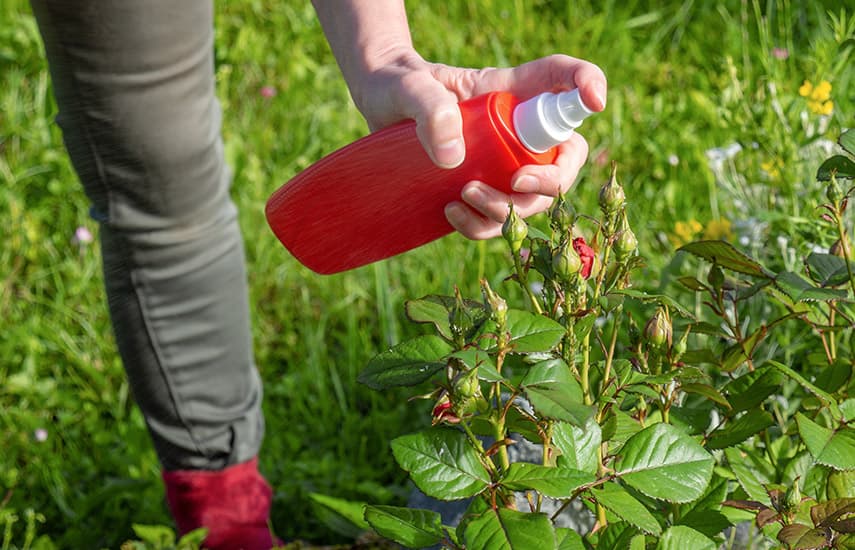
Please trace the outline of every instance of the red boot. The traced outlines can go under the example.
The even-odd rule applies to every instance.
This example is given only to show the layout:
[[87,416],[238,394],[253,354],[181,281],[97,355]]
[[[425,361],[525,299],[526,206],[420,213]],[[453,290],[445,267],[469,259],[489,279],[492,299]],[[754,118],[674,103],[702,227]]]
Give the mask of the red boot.
[[257,457],[249,461],[231,466],[219,471],[194,470],[163,471],[167,501],[181,535],[203,526],[209,529],[203,547],[212,550],[268,550],[281,543],[273,537],[268,526],[268,520],[273,491],[257,469]]

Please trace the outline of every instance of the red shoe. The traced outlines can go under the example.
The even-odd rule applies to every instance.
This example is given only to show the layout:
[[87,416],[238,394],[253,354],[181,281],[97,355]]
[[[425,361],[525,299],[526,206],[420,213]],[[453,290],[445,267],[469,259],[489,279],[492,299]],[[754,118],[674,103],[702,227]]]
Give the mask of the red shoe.
[[201,527],[206,527],[208,531],[203,547],[212,550],[268,550],[282,543],[271,534],[268,521],[273,491],[257,469],[257,457],[249,461],[215,471],[201,470],[187,470],[165,471],[162,475],[165,484],[167,501],[180,535]]

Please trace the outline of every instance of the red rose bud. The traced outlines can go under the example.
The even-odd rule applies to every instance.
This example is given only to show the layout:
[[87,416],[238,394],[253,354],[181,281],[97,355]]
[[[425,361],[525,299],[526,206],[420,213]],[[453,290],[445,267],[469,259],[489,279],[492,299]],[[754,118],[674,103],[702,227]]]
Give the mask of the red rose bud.
[[582,267],[580,272],[583,278],[588,279],[591,274],[596,254],[592,248],[588,245],[583,237],[578,237],[573,240],[573,248],[578,254],[582,262]]
[[519,252],[522,246],[523,242],[527,235],[528,229],[526,222],[517,214],[514,208],[513,203],[509,203],[509,211],[508,216],[502,226],[502,235],[510,246],[513,253],[515,254]]
[[433,419],[432,424],[435,425],[439,423],[444,422],[452,424],[456,424],[460,423],[460,419],[453,410],[453,406],[448,396],[449,395],[444,395],[436,404],[432,412]]
[[552,259],[552,268],[554,273],[563,281],[568,281],[579,274],[583,267],[583,263],[579,253],[574,246],[567,241],[564,241],[560,248],[556,251]]

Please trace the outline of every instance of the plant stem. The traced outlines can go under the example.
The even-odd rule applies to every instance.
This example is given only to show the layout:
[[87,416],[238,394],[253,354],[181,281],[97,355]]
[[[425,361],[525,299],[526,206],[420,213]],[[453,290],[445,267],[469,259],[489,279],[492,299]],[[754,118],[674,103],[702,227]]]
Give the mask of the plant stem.
[[542,309],[538,300],[532,291],[527,281],[527,277],[522,265],[519,253],[514,253],[513,255],[514,265],[520,286],[521,286],[528,297],[536,313],[541,314],[543,313]]
[[847,270],[850,286],[850,287],[855,295],[855,278],[853,278],[853,272],[850,264],[849,251],[848,249],[849,243],[845,227],[843,225],[842,215],[837,214],[834,216],[836,223],[844,260]]

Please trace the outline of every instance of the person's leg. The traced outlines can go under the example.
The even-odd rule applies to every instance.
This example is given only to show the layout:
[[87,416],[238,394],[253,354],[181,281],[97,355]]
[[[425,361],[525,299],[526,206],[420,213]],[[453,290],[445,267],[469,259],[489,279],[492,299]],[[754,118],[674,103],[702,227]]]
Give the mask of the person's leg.
[[[263,435],[260,382],[252,357],[244,253],[234,206],[229,197],[230,175],[224,162],[213,70],[213,14],[210,0],[164,0],[137,2],[31,0],[44,39],[65,143],[100,225],[106,287],[115,335],[136,402],[143,412],[163,468],[170,506],[182,533],[203,523],[211,529],[210,545],[218,528],[230,523],[262,524],[265,534],[271,491],[257,471],[255,458]],[[270,548],[270,536],[259,534],[259,543],[245,548]],[[212,500],[224,500],[221,511],[211,511]]]

